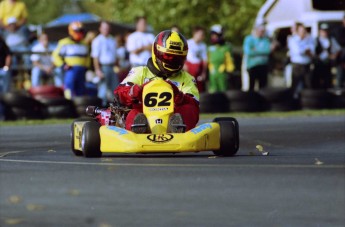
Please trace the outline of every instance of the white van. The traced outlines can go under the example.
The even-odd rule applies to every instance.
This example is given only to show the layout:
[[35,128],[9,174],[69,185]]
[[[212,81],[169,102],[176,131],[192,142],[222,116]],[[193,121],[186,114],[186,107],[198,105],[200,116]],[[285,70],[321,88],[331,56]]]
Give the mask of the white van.
[[[273,37],[278,40],[282,47],[286,47],[287,36],[291,34],[290,27],[296,22],[302,22],[310,31],[311,37],[317,37],[320,24],[325,23],[329,25],[331,34],[334,33],[335,29],[341,25],[345,10],[345,0],[267,0],[258,12],[255,22],[257,24],[265,23],[266,25],[267,34],[271,37]],[[248,75],[242,66],[242,90],[248,90]]]

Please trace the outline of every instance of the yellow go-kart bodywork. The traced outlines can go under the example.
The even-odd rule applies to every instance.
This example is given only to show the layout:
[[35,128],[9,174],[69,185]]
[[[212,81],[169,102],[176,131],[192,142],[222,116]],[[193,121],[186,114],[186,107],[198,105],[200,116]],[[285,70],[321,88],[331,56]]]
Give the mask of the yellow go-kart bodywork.
[[[147,118],[151,130],[151,134],[137,134],[131,131],[115,126],[101,126],[96,122],[92,122],[84,120],[75,121],[72,125],[72,151],[79,156],[83,154],[87,157],[98,157],[105,153],[174,153],[189,152],[212,151],[216,152],[224,150],[218,154],[228,156],[234,155],[237,151],[239,146],[238,129],[238,124],[236,120],[232,118],[227,118],[226,123],[222,123],[222,119],[215,120],[216,122],[202,124],[184,133],[167,133],[170,115],[174,113],[173,92],[171,85],[162,80],[154,80],[145,86],[143,92],[143,112]],[[226,149],[232,150],[227,153]],[[230,147],[228,146],[230,141]]]

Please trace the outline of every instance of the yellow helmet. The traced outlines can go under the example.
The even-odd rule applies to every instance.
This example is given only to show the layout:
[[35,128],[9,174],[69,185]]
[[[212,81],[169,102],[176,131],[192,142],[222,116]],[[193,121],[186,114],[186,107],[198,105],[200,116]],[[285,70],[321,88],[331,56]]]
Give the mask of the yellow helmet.
[[168,76],[181,70],[183,67],[188,51],[188,46],[187,41],[183,35],[178,32],[173,31],[169,30],[160,32],[156,37],[152,49],[152,60],[155,67],[163,73]]
[[85,32],[84,27],[82,23],[78,21],[76,21],[71,23],[70,23],[68,27],[68,32],[71,38],[76,41],[80,41],[84,38],[85,34]]

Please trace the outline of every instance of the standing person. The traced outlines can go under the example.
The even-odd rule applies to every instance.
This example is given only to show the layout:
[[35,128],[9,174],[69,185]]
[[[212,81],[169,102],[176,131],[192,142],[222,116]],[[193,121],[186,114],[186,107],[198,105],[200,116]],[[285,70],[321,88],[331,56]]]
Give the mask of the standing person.
[[337,32],[336,38],[341,47],[341,51],[337,59],[337,85],[336,83],[337,88],[344,88],[345,86],[345,14],[344,14],[342,22],[342,26],[340,27],[339,28]]
[[29,31],[26,25],[28,14],[27,9],[25,3],[21,1],[11,0],[5,0],[0,3],[0,32],[1,34],[1,30],[8,30],[8,19],[11,18],[15,18],[16,20],[15,26],[15,30],[20,30],[25,34],[25,38],[29,36]]
[[133,109],[128,114],[126,118],[126,129],[131,130],[136,133],[149,133],[150,130],[146,116],[142,113],[143,109],[141,101],[142,97],[143,86],[148,82],[152,80],[163,79],[169,83],[172,87],[174,95],[174,104],[175,102],[174,114],[170,116],[168,133],[180,133],[184,131],[181,125],[185,124],[187,131],[195,127],[199,119],[199,93],[194,81],[193,77],[183,70],[183,66],[185,61],[188,50],[188,46],[187,41],[182,34],[168,30],[159,33],[155,39],[152,49],[152,58],[149,59],[146,66],[137,67],[133,68],[123,82],[118,86],[114,92],[117,100],[123,105],[128,106]]
[[341,50],[341,48],[337,41],[333,37],[329,36],[329,30],[328,32],[329,26],[326,24],[320,24],[319,35],[316,39],[315,57],[313,79],[313,88],[317,88],[317,89],[321,88],[326,89],[332,87],[332,77],[331,68]]
[[291,87],[293,90],[295,98],[298,98],[300,92],[304,87],[308,88],[312,88],[310,67],[315,50],[314,42],[312,38],[307,32],[306,27],[302,24],[298,26],[296,35],[291,37],[288,43],[289,50],[291,62],[293,67],[292,71],[292,83]]
[[152,45],[154,41],[154,35],[146,32],[147,28],[147,22],[145,17],[138,17],[136,20],[136,31],[128,36],[127,42],[126,46],[128,51],[130,54],[130,62],[132,67],[140,66],[144,66],[147,62],[150,57],[151,57],[151,53]]
[[108,100],[113,100],[113,92],[119,82],[117,74],[114,72],[114,68],[117,61],[117,55],[116,57],[117,49],[117,42],[114,37],[110,33],[110,24],[105,21],[101,21],[99,29],[100,33],[92,42],[92,48],[91,55],[96,75],[97,75],[100,81],[98,84],[98,97],[103,100],[103,105],[105,106]]
[[246,57],[245,62],[246,60],[246,67],[248,71],[249,77],[249,91],[254,91],[256,80],[259,84],[259,89],[263,89],[263,88],[267,87],[268,79],[268,70],[269,56],[273,47],[272,48],[271,42],[265,34],[265,29],[264,25],[257,25],[254,29],[253,34],[246,36],[244,42],[243,47],[244,53]]
[[193,30],[193,36],[191,39],[187,40],[188,42],[189,49],[184,69],[189,73],[196,79],[199,92],[204,92],[205,90],[205,82],[207,74],[207,47],[205,43],[203,41],[205,37],[205,29],[199,26],[196,26]]
[[84,41],[85,31],[82,22],[73,22],[69,24],[68,29],[69,37],[60,40],[56,48],[52,54],[54,65],[63,69],[64,75],[64,80],[65,98],[70,99],[75,96],[81,96],[85,94],[85,74],[90,64],[89,53],[89,49],[88,45]]
[[9,48],[6,43],[2,38],[0,35],[0,94],[2,94],[10,91],[10,75],[11,57],[11,53]]
[[[10,85],[11,77],[10,79],[11,73],[10,75],[11,55],[10,50],[9,48],[4,41],[0,35],[0,95],[4,94],[10,90]],[[5,110],[4,106],[3,106],[0,101],[0,121],[4,119],[5,117]]]
[[[54,76],[54,65],[53,65],[50,52],[54,49],[49,45],[48,35],[44,33],[42,33],[39,37],[39,41],[36,45],[32,47],[32,51],[33,53],[31,56],[31,60],[33,64],[33,66],[31,72],[31,83],[32,87],[36,87],[42,84],[42,77],[49,77]],[[56,86],[60,86],[59,82],[56,84]]]
[[128,36],[128,34],[121,34],[116,37],[117,39],[117,44],[118,46],[117,51],[118,67],[118,71],[117,73],[119,78],[119,82],[123,82],[121,81],[127,76],[130,69],[129,54],[126,48],[126,44]]
[[212,45],[208,49],[208,53],[209,65],[208,64],[209,71],[209,89],[208,89],[210,93],[217,92],[225,92],[228,87],[228,75],[233,72],[235,68],[231,53],[231,49],[230,45],[225,42],[223,35],[223,29],[221,25],[213,25],[211,28],[211,41]]

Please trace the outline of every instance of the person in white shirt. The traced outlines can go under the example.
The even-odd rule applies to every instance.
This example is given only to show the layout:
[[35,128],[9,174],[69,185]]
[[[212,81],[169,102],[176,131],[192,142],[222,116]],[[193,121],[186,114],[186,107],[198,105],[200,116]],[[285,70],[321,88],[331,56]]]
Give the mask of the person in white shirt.
[[339,43],[337,42],[335,38],[329,36],[329,28],[328,24],[324,23],[320,25],[319,35],[316,39],[316,47],[315,51],[316,53],[316,57],[313,78],[313,87],[319,89],[321,88],[326,89],[332,87],[332,78],[333,76],[331,72],[331,68],[341,50]]
[[[54,66],[52,62],[51,55],[52,50],[53,52],[53,47],[49,44],[48,35],[44,33],[42,33],[39,37],[38,43],[32,47],[31,51],[33,52],[33,53],[30,58],[33,64],[33,66],[31,72],[31,85],[32,87],[36,87],[42,85],[42,77],[46,77],[46,78],[54,75]],[[55,85],[57,86],[61,86],[62,84],[62,80],[59,84],[59,82],[55,80]]]
[[207,68],[207,47],[205,43],[203,42],[205,35],[205,30],[201,27],[198,26],[193,29],[193,36],[191,39],[187,40],[189,49],[184,69],[196,79],[197,85],[199,92],[201,92],[205,91],[205,84]]
[[136,31],[129,35],[127,41],[126,47],[130,55],[129,59],[132,67],[140,66],[144,66],[146,65],[148,60],[151,56],[151,52],[152,46],[153,43],[155,38],[153,34],[149,33],[146,33],[147,27],[147,22],[145,17],[138,17],[136,21]]
[[292,70],[292,83],[291,87],[294,92],[294,97],[297,98],[300,92],[304,88],[311,88],[312,84],[310,68],[315,50],[314,39],[308,34],[306,29],[304,25],[300,24],[297,29],[297,34],[292,36],[288,41],[288,45],[290,57],[291,62],[293,67]]
[[108,100],[112,100],[114,98],[113,94],[113,90],[118,86],[119,82],[118,75],[115,73],[114,68],[117,63],[117,55],[116,57],[117,49],[117,44],[116,40],[110,33],[110,24],[105,21],[101,21],[99,29],[100,33],[92,42],[91,55],[93,62],[95,72],[99,79],[98,88],[98,97],[103,100],[103,105],[106,105]]

